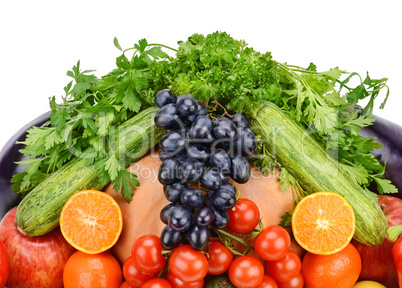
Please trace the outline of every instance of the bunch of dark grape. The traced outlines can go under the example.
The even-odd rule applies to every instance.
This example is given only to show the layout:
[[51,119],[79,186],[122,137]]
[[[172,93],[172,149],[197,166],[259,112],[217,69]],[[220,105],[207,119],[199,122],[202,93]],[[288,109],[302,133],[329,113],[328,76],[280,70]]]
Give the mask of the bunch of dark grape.
[[195,250],[202,250],[207,246],[210,236],[210,229],[222,229],[226,227],[229,221],[227,210],[232,209],[236,202],[236,187],[228,182],[230,178],[237,183],[246,183],[250,176],[250,167],[247,159],[256,151],[256,139],[246,118],[242,114],[238,113],[230,117],[221,117],[215,118],[208,114],[207,108],[202,102],[198,102],[192,95],[186,94],[176,97],[170,90],[166,89],[157,93],[155,103],[160,108],[155,117],[155,122],[158,127],[165,130],[169,130],[162,138],[159,144],[159,157],[163,162],[158,171],[158,179],[164,186],[164,194],[171,203],[164,207],[160,213],[161,221],[166,224],[161,235],[161,245],[168,250],[174,249],[182,243],[189,243]]

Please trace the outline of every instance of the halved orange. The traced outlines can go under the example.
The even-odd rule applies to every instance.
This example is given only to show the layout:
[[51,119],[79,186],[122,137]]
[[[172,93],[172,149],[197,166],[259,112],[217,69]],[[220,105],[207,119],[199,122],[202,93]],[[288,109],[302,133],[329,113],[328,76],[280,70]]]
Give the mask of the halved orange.
[[295,239],[300,246],[311,253],[322,255],[328,255],[333,254],[343,249],[351,240],[355,231],[355,217],[353,209],[344,197],[334,192],[317,192],[304,197],[296,206],[292,215],[292,229]]
[[109,195],[104,192],[96,190],[83,190],[72,195],[64,205],[60,217],[60,228],[65,240],[78,250],[90,254],[95,254],[100,253],[109,249],[116,243],[121,233],[123,225],[123,221],[121,209],[115,200]]

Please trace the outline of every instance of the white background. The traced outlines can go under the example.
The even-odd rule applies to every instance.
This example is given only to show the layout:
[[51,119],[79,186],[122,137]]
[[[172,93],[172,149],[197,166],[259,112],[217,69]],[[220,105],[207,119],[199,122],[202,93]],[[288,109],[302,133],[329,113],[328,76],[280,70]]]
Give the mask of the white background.
[[48,98],[54,95],[59,98],[63,93],[63,88],[71,79],[65,75],[80,59],[83,69],[95,69],[97,77],[103,75],[115,68],[115,58],[121,54],[113,45],[113,38],[117,37],[123,48],[129,48],[141,38],[146,38],[150,42],[177,47],[177,40],[185,40],[193,33],[207,34],[218,30],[227,32],[237,39],[244,39],[252,47],[261,52],[271,51],[275,60],[305,67],[312,61],[321,71],[337,66],[349,72],[356,71],[364,77],[367,70],[373,78],[387,77],[390,90],[389,100],[383,112],[378,110],[382,98],[377,101],[375,114],[386,118],[402,125],[401,107],[402,101],[402,74],[401,37],[402,23],[398,1],[222,1],[218,0],[188,1],[92,1],[88,0],[50,1],[2,1],[0,5],[0,148],[22,126],[37,116],[49,110]]

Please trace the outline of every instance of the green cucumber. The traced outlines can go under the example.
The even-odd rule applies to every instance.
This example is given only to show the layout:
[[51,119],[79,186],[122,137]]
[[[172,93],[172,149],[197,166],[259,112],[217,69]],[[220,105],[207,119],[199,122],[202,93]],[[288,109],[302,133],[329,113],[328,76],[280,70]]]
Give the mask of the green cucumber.
[[355,214],[356,226],[354,238],[358,241],[367,245],[377,245],[381,244],[385,236],[387,226],[387,222],[383,213],[372,194],[350,178],[348,174],[338,161],[329,155],[319,143],[315,141],[309,132],[303,129],[286,116],[282,110],[272,103],[264,103],[264,106],[254,115],[250,117],[250,122],[253,128],[255,134],[265,141],[265,145],[269,151],[288,172],[300,183],[301,187],[309,193],[321,191],[328,191],[335,192],[343,196],[350,204],[353,208]]
[[[46,234],[58,226],[59,222],[60,213],[66,201],[76,192],[87,189],[94,189],[99,190],[103,188],[99,176],[99,172],[95,165],[88,165],[86,157],[77,157],[70,161],[42,182],[29,193],[21,202],[18,206],[16,214],[16,220],[19,231],[28,236],[38,236]],[[136,161],[146,154],[154,145],[158,143],[164,132],[154,124],[154,117],[159,108],[151,107],[144,110],[128,120],[118,128],[118,132],[112,139],[115,153],[126,167],[131,163]]]

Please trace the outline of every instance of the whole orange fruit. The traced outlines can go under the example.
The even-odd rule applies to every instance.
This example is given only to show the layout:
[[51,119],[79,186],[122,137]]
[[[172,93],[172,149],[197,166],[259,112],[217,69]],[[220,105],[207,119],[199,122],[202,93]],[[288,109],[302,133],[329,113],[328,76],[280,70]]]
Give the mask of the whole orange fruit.
[[330,255],[319,255],[308,252],[305,255],[302,261],[302,266],[301,271],[304,278],[305,287],[312,288],[351,288],[357,281],[362,268],[360,255],[355,247],[349,243],[345,248],[338,252]]
[[97,254],[87,254],[78,250],[69,258],[65,266],[63,274],[63,283],[65,288],[118,288],[121,286],[123,278],[121,268],[119,263],[115,257],[111,253],[107,251]]

